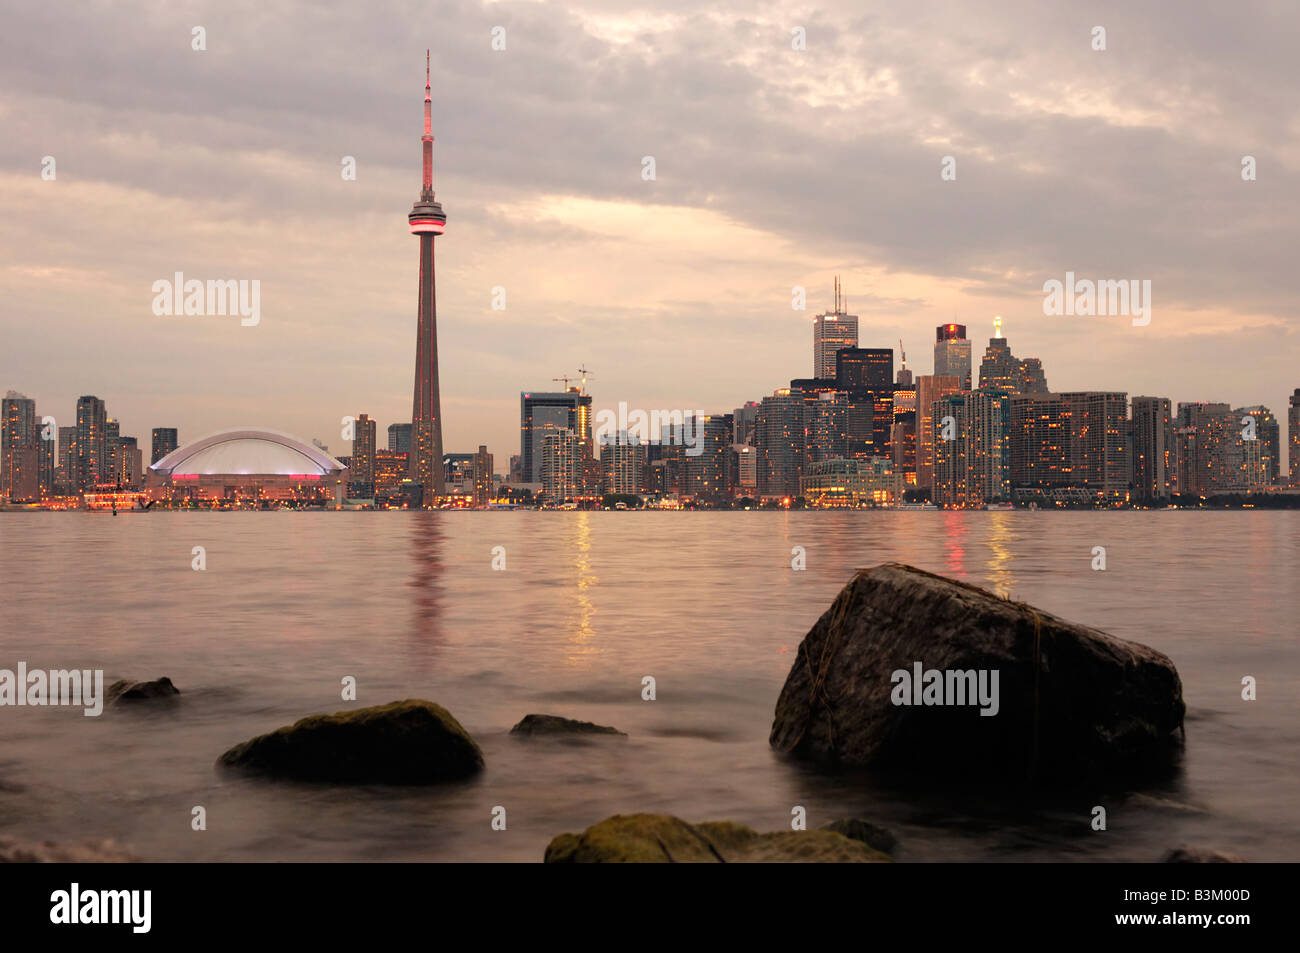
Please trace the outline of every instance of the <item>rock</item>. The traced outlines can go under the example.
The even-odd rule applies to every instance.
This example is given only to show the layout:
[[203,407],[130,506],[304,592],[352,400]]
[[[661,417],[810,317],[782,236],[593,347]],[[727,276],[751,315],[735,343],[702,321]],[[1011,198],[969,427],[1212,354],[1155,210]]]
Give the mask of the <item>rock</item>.
[[113,683],[105,693],[107,703],[127,702],[157,699],[170,699],[181,693],[167,676],[152,681],[136,682],[120,680]]
[[1205,847],[1183,844],[1168,852],[1161,861],[1165,863],[1246,863],[1244,859],[1236,855]]
[[888,829],[859,818],[846,818],[824,825],[822,829],[833,831],[851,839],[859,841],[880,852],[892,855],[897,847],[897,840]]
[[33,842],[4,837],[0,837],[0,863],[95,863],[138,862],[139,858],[110,840],[94,842],[74,843],[60,843],[51,841]]
[[544,736],[551,737],[570,737],[596,734],[626,737],[626,733],[620,731],[615,728],[558,716],[541,714],[528,714],[511,729],[511,734],[526,737]]
[[566,833],[555,837],[547,847],[544,860],[548,863],[686,862],[890,862],[887,856],[863,844],[830,830],[757,832],[746,826],[726,821],[691,824],[667,814],[613,815],[578,834]]
[[[977,782],[1039,780],[1053,782],[1131,778],[1167,772],[1181,751],[1184,708],[1179,675],[1168,657],[1146,646],[1122,640],[971,586],[900,564],[887,564],[857,573],[804,638],[776,705],[769,744],[781,752],[820,763],[883,769],[895,777],[919,775]],[[987,704],[919,704],[907,688],[917,665],[943,673],[940,686],[953,702],[984,671]],[[917,691],[933,681],[925,674]]]
[[296,780],[355,783],[423,784],[467,778],[484,768],[480,748],[447,710],[427,700],[404,700],[384,705],[309,717],[231,748],[218,759],[218,765]]

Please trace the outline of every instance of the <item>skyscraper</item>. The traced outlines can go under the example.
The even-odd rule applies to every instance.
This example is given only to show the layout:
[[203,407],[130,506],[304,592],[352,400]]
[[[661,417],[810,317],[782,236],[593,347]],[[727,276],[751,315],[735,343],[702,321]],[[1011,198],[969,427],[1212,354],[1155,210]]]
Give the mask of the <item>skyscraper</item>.
[[151,451],[151,464],[157,462],[165,456],[178,448],[178,428],[153,428],[151,438],[152,442]]
[[485,445],[480,445],[474,457],[473,466],[473,497],[475,505],[485,505],[490,502],[494,481],[494,466],[493,455],[488,452]]
[[1048,389],[1040,360],[1036,358],[1018,359],[1011,353],[1007,339],[1002,336],[1000,316],[995,321],[995,336],[990,339],[980,367],[979,387],[994,387],[1016,394],[1048,393]]
[[571,431],[580,442],[591,438],[591,412],[592,396],[581,393],[579,387],[571,387],[565,392],[541,392],[521,393],[521,469],[524,482],[541,483],[542,476],[541,442],[546,433],[563,429]]
[[860,387],[892,391],[893,381],[893,348],[841,348],[836,354],[835,379],[840,388]]
[[580,443],[573,431],[566,429],[548,430],[540,441],[539,451],[542,489],[550,502],[559,503],[579,495]]
[[1296,388],[1289,399],[1288,418],[1288,454],[1291,486],[1300,487],[1300,388]]
[[375,497],[375,481],[377,426],[376,421],[361,413],[354,422],[354,433],[351,456],[347,474],[348,486],[348,495],[360,499],[367,499]]
[[434,238],[444,232],[446,217],[441,205],[436,201],[432,185],[431,92],[428,55],[426,51],[426,94],[424,104],[424,131],[422,137],[422,192],[408,216],[410,232],[420,238],[420,272],[417,337],[409,473],[411,481],[421,487],[425,506],[433,502],[431,498],[445,494],[438,366],[434,256]]
[[961,381],[959,377],[948,375],[922,375],[917,380],[916,482],[918,488],[929,488],[933,485],[934,465],[934,454],[933,405],[940,397],[961,392]]
[[81,490],[93,490],[97,483],[104,482],[106,475],[107,452],[106,439],[107,416],[104,402],[93,395],[78,397],[76,415],[77,439],[77,456],[74,488]]
[[1173,490],[1176,446],[1171,400],[1167,398],[1136,396],[1131,399],[1132,460],[1134,495],[1137,500],[1146,502],[1168,498]]
[[783,387],[762,400],[755,428],[755,445],[760,454],[756,463],[758,491],[764,496],[792,496],[797,495],[807,456],[805,396],[802,392]]
[[966,326],[957,324],[947,324],[936,327],[936,342],[934,350],[934,376],[957,376],[962,392],[971,390],[972,376],[971,347],[970,341],[966,339]]
[[836,353],[843,348],[856,348],[858,343],[858,316],[844,313],[845,305],[841,297],[839,279],[835,278],[834,310],[815,316],[813,328],[813,378],[834,379],[836,375]]
[[1239,423],[1245,424],[1245,418],[1252,418],[1255,425],[1254,440],[1243,439],[1242,456],[1242,473],[1244,485],[1250,488],[1275,485],[1280,480],[1280,428],[1277,420],[1267,407],[1259,405],[1237,408],[1233,412]]
[[394,453],[409,453],[410,449],[412,425],[408,423],[393,423],[388,428],[388,451]]
[[0,502],[16,499],[27,500],[32,498],[32,486],[39,488],[39,421],[36,416],[34,400],[10,390],[0,404]]

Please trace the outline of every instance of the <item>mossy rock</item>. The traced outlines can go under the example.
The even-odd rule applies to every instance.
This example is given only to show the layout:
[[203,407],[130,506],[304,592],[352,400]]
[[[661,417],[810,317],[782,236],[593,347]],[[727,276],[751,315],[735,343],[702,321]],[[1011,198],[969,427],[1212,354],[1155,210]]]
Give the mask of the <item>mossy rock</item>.
[[829,830],[757,832],[747,826],[728,821],[707,822],[693,825],[671,815],[642,813],[627,815],[614,815],[577,834],[560,834],[549,843],[544,857],[546,863],[793,862],[888,862],[890,858],[866,845]]
[[510,734],[523,737],[543,737],[574,738],[590,735],[602,735],[626,737],[626,733],[609,726],[598,725],[591,722],[577,720],[554,715],[538,714],[528,714],[512,728]]
[[824,825],[823,829],[832,831],[866,844],[874,849],[893,856],[898,846],[895,836],[887,829],[860,818],[846,818]]
[[479,746],[447,710],[432,702],[412,699],[327,715],[314,715],[231,748],[218,759],[219,766],[286,779],[351,783],[424,784],[467,778],[482,770],[484,762]]

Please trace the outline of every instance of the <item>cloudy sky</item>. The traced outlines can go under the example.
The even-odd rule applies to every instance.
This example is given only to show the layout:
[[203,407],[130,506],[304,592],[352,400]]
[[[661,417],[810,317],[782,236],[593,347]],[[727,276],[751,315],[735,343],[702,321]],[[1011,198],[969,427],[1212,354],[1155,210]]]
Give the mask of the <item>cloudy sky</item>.
[[[866,346],[905,346],[913,370],[930,373],[935,324],[967,323],[977,360],[999,314],[1016,355],[1042,357],[1052,390],[1098,389],[1269,406],[1285,425],[1287,395],[1300,384],[1300,299],[1295,292],[1300,176],[1299,9],[1293,0],[1063,3],[906,0],[873,3],[517,2],[338,3],[264,2],[57,4],[0,1],[0,384],[36,398],[38,411],[70,424],[78,394],[101,395],[127,435],[173,424],[185,440],[241,424],[281,429],[345,452],[339,418],[364,411],[386,425],[410,418],[419,247],[404,219],[418,193],[425,48],[432,48],[436,188],[449,222],[436,247],[445,448],[455,452],[487,444],[502,472],[518,446],[518,396],[587,365],[596,405],[728,411],[811,372],[811,315],[830,306],[833,275],[840,274]],[[1044,316],[1042,283],[1070,271],[1082,277],[1152,281],[1153,320],[1143,328],[1122,317]],[[188,278],[260,280],[261,324],[244,328],[235,316],[156,317],[151,284],[180,271]],[[808,288],[808,311],[791,309],[793,287]],[[1242,181],[1245,155],[1256,157],[1257,180]],[[356,180],[341,177],[342,157],[356,157]],[[941,178],[943,156],[955,158],[956,180]],[[655,157],[655,180],[642,178],[643,156]],[[506,310],[492,310],[493,288],[504,287]],[[1105,51],[1094,50],[1093,27],[1105,27]],[[493,28],[504,27],[505,50],[493,50]]]

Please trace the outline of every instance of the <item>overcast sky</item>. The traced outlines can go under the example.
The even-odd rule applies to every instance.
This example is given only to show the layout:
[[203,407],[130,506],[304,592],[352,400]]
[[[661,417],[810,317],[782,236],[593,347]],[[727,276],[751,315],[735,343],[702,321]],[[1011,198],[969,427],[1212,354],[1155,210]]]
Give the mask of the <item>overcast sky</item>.
[[[811,315],[830,306],[833,275],[840,274],[865,346],[903,346],[916,373],[931,373],[935,324],[966,323],[977,365],[997,314],[1016,355],[1041,357],[1052,390],[1096,389],[1270,407],[1285,427],[1287,397],[1300,383],[1300,299],[1295,292],[1300,202],[1300,7],[1294,2],[961,2],[824,3],[336,3],[274,2],[59,4],[0,2],[0,386],[37,398],[37,411],[70,425],[78,394],[102,396],[128,436],[177,425],[183,442],[229,426],[278,428],[346,454],[339,418],[366,411],[385,427],[410,418],[419,260],[405,217],[419,191],[425,47],[432,47],[436,190],[449,222],[435,248],[445,449],[466,452],[486,442],[502,473],[518,449],[518,392],[547,389],[585,363],[596,405],[727,411],[812,372]],[[237,317],[154,315],[152,283],[180,271],[188,278],[260,280],[261,324],[244,328]],[[1065,276],[1152,281],[1153,319],[1043,315],[1043,282]],[[792,287],[807,287],[808,310],[791,309]],[[1257,181],[1242,181],[1245,155],[1256,157]],[[955,157],[956,180],[941,179],[943,156]],[[356,180],[341,177],[343,156],[356,157]],[[642,179],[642,157],[654,156],[656,179]],[[496,286],[506,289],[506,310],[491,309]],[[1093,27],[1104,26],[1106,50],[1094,51]],[[55,157],[55,179],[42,178],[44,156]],[[493,50],[493,27],[504,27],[505,50]],[[806,31],[806,50],[791,49],[795,28]],[[194,27],[203,27],[206,50],[193,50]]]

